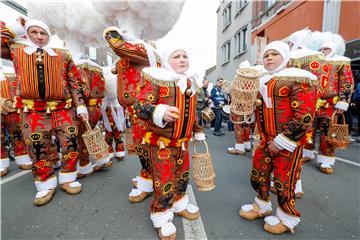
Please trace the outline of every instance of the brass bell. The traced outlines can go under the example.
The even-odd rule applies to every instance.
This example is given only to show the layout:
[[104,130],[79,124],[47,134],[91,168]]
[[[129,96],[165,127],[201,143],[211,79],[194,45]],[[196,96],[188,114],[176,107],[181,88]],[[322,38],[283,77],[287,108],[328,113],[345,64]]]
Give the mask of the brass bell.
[[49,113],[50,115],[51,111],[50,107],[47,107],[46,112],[48,115]]
[[191,96],[193,92],[191,88],[187,88],[185,92],[186,96]]
[[165,145],[163,141],[160,141],[159,148],[160,149],[165,149]]
[[308,144],[313,144],[313,139],[311,138],[310,137],[307,141]]
[[259,107],[262,105],[262,100],[260,99],[256,99],[256,106]]
[[29,113],[29,110],[26,104],[23,108],[23,112],[27,113],[28,111]]
[[118,72],[117,68],[112,68],[111,71],[112,74],[117,74]]

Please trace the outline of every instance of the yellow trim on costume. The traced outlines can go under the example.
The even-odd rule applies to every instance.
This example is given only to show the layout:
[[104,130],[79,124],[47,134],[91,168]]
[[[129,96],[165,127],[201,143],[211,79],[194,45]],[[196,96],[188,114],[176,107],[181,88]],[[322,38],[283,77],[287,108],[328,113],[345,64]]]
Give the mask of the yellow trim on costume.
[[99,67],[93,66],[87,63],[83,63],[75,66],[78,67],[81,69],[88,70],[94,72],[102,73],[103,72],[101,68]]
[[88,100],[88,106],[96,106],[97,105],[102,103],[100,102],[98,102],[98,98],[92,98]]
[[[328,108],[330,105],[327,99],[317,99],[316,106],[317,110],[318,109],[321,107]],[[333,96],[333,102],[334,106],[337,102],[339,102],[340,99],[339,96],[335,96],[334,98]]]
[[290,59],[288,64],[289,66],[293,66],[297,68],[301,68],[302,65],[305,64],[309,63],[314,61],[325,60],[325,57],[321,54],[315,54],[317,55],[303,56],[305,57],[296,58],[292,58]]
[[[174,142],[174,140],[162,136],[158,136],[156,140],[156,145],[159,146],[161,141],[163,143],[165,147],[168,147],[171,141]],[[151,144],[151,138],[154,138],[154,133],[152,132],[146,132],[146,133],[143,139],[146,144]],[[188,142],[189,140],[189,139],[185,137],[185,138],[176,139],[175,142],[175,147],[181,147],[182,143],[184,142]]]
[[149,74],[145,73],[142,70],[141,75],[142,79],[144,79],[144,81],[148,81],[154,84],[155,85],[163,87],[171,87],[178,83],[179,79],[175,80],[161,80],[157,79]]
[[274,79],[280,81],[290,81],[298,83],[305,83],[310,85],[311,86],[316,85],[314,86],[318,86],[319,85],[319,81],[314,81],[310,79],[307,77],[299,77],[283,76],[285,77],[279,76],[275,76]]
[[[35,100],[31,99],[21,99],[22,104],[24,104],[28,109],[33,110],[34,110]],[[54,100],[56,101],[46,101],[47,108],[50,108],[50,110],[55,110],[59,103],[64,102],[62,101],[58,101]],[[72,103],[72,99],[70,98],[68,99],[66,99],[65,102],[66,102],[65,109],[69,109],[71,107]],[[16,101],[16,98],[15,99]]]

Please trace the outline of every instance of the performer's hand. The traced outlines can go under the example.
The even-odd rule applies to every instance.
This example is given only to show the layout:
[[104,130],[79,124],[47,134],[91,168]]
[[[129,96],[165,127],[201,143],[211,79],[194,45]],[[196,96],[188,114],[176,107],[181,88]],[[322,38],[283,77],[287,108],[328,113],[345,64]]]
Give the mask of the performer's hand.
[[274,155],[277,155],[278,153],[281,149],[278,148],[275,144],[273,140],[269,141],[268,142],[268,148],[270,152]]
[[89,116],[88,113],[80,113],[79,116],[83,121],[88,121],[89,120]]
[[2,114],[6,114],[13,111],[14,110],[12,106],[13,104],[12,100],[10,99],[1,98],[0,105],[0,111]]
[[335,113],[338,114],[343,114],[345,111],[341,109],[335,109]]
[[172,122],[179,118],[180,112],[178,108],[176,107],[168,107],[165,112],[163,119],[166,122]]

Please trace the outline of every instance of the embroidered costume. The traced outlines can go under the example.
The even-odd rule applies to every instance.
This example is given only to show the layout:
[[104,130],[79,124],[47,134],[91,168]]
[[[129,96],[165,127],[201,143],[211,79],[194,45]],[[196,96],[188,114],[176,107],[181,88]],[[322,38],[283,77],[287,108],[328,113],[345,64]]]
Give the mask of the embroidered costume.
[[142,138],[146,132],[146,125],[144,122],[137,118],[132,107],[136,100],[137,93],[140,91],[141,79],[141,70],[145,67],[151,66],[154,67],[160,66],[160,61],[155,53],[154,48],[148,44],[139,40],[135,41],[127,40],[123,33],[117,27],[109,27],[104,32],[103,36],[115,53],[121,58],[116,64],[117,78],[117,94],[120,105],[125,108],[128,112],[133,130],[133,141],[136,146],[135,151],[139,157],[142,168],[141,167],[140,175],[132,179],[132,184],[136,186],[129,194],[129,201],[134,202],[140,202],[153,192],[152,181],[152,171],[151,162],[149,158],[149,153],[146,146],[142,145]]
[[[240,216],[248,220],[266,216],[271,214],[272,210],[269,193],[270,183],[270,175],[273,171],[274,177],[274,185],[278,199],[279,206],[275,216],[265,218],[265,223],[264,227],[266,231],[278,234],[288,231],[293,231],[294,227],[300,222],[300,214],[295,207],[295,201],[294,190],[296,181],[300,175],[302,167],[302,146],[305,142],[305,137],[306,131],[312,124],[315,109],[316,95],[316,76],[304,70],[293,68],[287,68],[280,70],[287,65],[289,54],[289,47],[284,43],[276,41],[271,43],[265,48],[264,53],[272,49],[277,51],[281,56],[283,60],[282,64],[272,75],[261,77],[260,82],[261,104],[258,104],[256,111],[256,117],[257,125],[260,136],[260,145],[255,149],[251,174],[251,183],[257,194],[254,205],[243,205],[240,211]],[[279,151],[275,156],[269,149],[268,142],[273,140]]]
[[[105,94],[105,82],[102,70],[100,66],[90,60],[87,56],[83,56],[81,59],[76,62],[76,67],[80,74],[82,80],[86,106],[89,114],[89,123],[92,130],[100,120],[102,116],[101,112],[101,108]],[[110,156],[94,161],[94,167],[92,165],[91,160],[84,141],[82,137],[78,137],[80,147],[79,158],[78,177],[82,177],[93,173],[93,167],[95,170],[99,170],[104,167],[111,167],[112,165],[111,157]],[[81,136],[85,133],[87,129],[84,122],[78,119],[79,136]]]
[[[1,114],[2,121],[1,122],[1,133],[2,137],[1,144],[1,160],[0,165],[1,171],[7,171],[9,164],[9,159],[8,159],[5,141],[5,131],[7,130],[9,135],[9,139],[14,152],[14,156],[16,164],[22,169],[27,170],[32,169],[32,163],[30,158],[27,152],[27,148],[23,139],[20,123],[20,119],[19,112],[18,114],[14,108],[14,110],[5,114]],[[12,100],[15,96],[17,86],[16,77],[13,69],[6,70],[4,66],[3,67],[4,72],[3,78],[0,82],[0,92],[1,98],[8,99]]]
[[[331,48],[332,52],[326,56],[326,60],[328,69],[328,76],[320,80],[320,85],[322,89],[322,93],[321,97],[317,102],[317,106],[318,110],[317,115],[317,121],[320,131],[320,140],[319,153],[317,157],[317,160],[320,165],[320,171],[324,173],[333,173],[333,166],[335,162],[335,147],[330,144],[329,143],[326,138],[328,130],[332,120],[332,116],[335,110],[339,109],[340,110],[347,111],[351,99],[351,95],[354,85],[353,77],[350,65],[351,60],[349,58],[337,55],[334,55],[336,51],[336,45],[330,42],[326,42],[321,46],[322,48],[327,47]],[[313,133],[313,137],[315,140],[315,130]],[[315,146],[313,144],[312,148],[313,150]]]
[[[189,160],[188,143],[194,131],[194,139],[199,141],[205,139],[202,127],[198,125],[196,107],[198,86],[193,79],[183,74],[176,74],[169,65],[168,60],[170,56],[177,49],[169,49],[162,55],[162,65],[168,69],[158,68],[147,68],[143,69],[142,76],[144,84],[138,97],[139,101],[134,106],[135,112],[138,117],[145,120],[148,125],[143,141],[148,145],[153,169],[153,182],[155,195],[151,207],[151,217],[154,227],[159,229],[160,238],[172,236],[176,234],[176,229],[172,222],[173,217],[175,212],[188,219],[196,219],[199,215],[199,208],[191,204],[188,197],[185,193],[189,179]],[[169,107],[176,107],[179,111],[179,118],[172,122],[165,122],[163,120],[165,113]]]
[[[20,113],[22,133],[33,163],[33,175],[35,179],[35,184],[38,191],[33,204],[40,205],[45,204],[51,200],[57,185],[57,178],[48,153],[51,147],[51,134],[56,135],[59,140],[62,151],[62,165],[59,175],[59,183],[62,189],[71,194],[78,194],[81,190],[81,184],[76,181],[77,173],[76,166],[78,159],[77,144],[77,135],[78,131],[73,112],[71,108],[73,103],[77,108],[77,113],[87,113],[84,103],[83,94],[79,80],[79,74],[73,62],[69,51],[63,49],[51,48],[47,46],[39,47],[28,38],[25,42],[20,43],[12,41],[25,30],[20,24],[14,23],[10,25],[3,25],[1,31],[2,43],[5,42],[14,65],[18,86],[14,106]],[[50,31],[45,24],[37,20],[31,20],[26,23],[25,27],[26,31],[34,26],[39,27],[47,33],[50,39]]]
[[[320,98],[323,93],[322,88],[319,83],[322,79],[324,82],[328,75],[328,68],[325,59],[324,55],[320,52],[311,50],[307,48],[309,44],[311,36],[311,30],[302,30],[295,32],[289,36],[289,40],[293,45],[291,48],[290,59],[287,67],[293,67],[305,70],[310,72],[317,76],[317,98]],[[315,114],[312,128],[308,128],[306,135],[306,143],[303,149],[303,161],[307,161],[314,156],[313,152],[308,150],[306,146],[312,145],[314,141],[312,137],[313,133],[317,130],[315,129],[316,121],[316,116]],[[298,178],[295,189],[295,196],[300,199],[304,194],[301,177]]]

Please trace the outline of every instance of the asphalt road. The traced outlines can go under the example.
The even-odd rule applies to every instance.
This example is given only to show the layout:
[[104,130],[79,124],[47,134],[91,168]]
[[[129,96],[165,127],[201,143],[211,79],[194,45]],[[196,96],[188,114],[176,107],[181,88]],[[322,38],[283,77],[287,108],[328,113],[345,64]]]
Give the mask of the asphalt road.
[[[302,215],[301,222],[295,230],[295,234],[289,233],[277,236],[266,233],[263,229],[264,223],[262,219],[249,222],[239,217],[238,212],[242,204],[253,202],[255,194],[249,182],[249,172],[251,165],[251,155],[241,156],[228,155],[225,148],[234,144],[234,137],[232,132],[225,131],[227,135],[220,137],[213,136],[207,129],[208,140],[217,176],[215,189],[208,192],[198,192],[195,183],[191,180],[194,196],[200,209],[202,221],[197,221],[192,233],[189,235],[189,225],[179,217],[175,218],[174,223],[177,228],[177,239],[214,239],[360,239],[360,220],[359,216],[360,198],[359,182],[360,178],[360,144],[356,143],[351,144],[347,150],[337,151],[337,156],[352,162],[336,161],[334,174],[326,175],[319,172],[315,161],[304,164],[302,176],[303,186],[305,193],[304,197],[296,202],[299,210]],[[81,180],[83,190],[81,194],[72,196],[58,190],[53,200],[48,204],[42,207],[37,207],[32,204],[35,190],[31,173],[26,173],[20,176],[21,172],[12,161],[11,165],[10,174],[2,179],[1,188],[1,239],[158,239],[149,217],[149,210],[150,198],[141,203],[133,204],[128,202],[127,197],[131,188],[130,181],[138,172],[140,164],[136,157],[131,156],[120,162],[116,162],[111,169],[99,172],[92,176]],[[273,194],[273,207],[277,207],[276,198]]]

